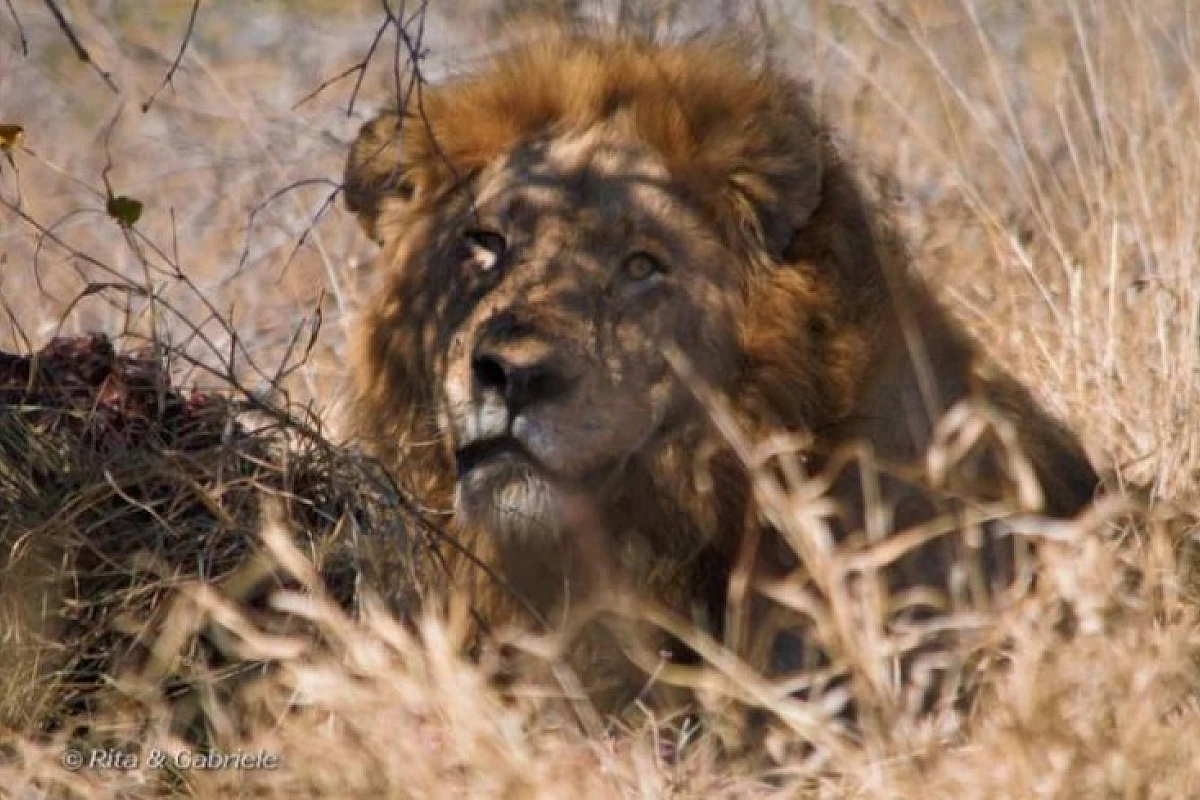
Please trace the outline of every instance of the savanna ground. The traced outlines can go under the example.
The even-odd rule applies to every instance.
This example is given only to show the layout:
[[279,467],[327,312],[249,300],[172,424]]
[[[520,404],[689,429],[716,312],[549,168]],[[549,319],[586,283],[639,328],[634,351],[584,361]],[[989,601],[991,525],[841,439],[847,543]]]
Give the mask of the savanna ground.
[[[420,618],[417,635],[395,620],[396,597],[366,600],[349,616],[327,594],[294,543],[305,520],[340,537],[344,522],[384,549],[405,538],[407,507],[366,480],[342,449],[339,401],[349,323],[371,284],[371,246],[333,196],[348,145],[361,122],[408,85],[415,51],[426,79],[467,66],[490,45],[492,3],[303,2],[202,3],[176,68],[193,3],[98,0],[57,4],[92,63],[83,63],[45,4],[14,0],[0,6],[0,123],[23,127],[0,129],[0,351],[32,352],[55,336],[100,331],[168,366],[174,385],[211,391],[276,422],[299,454],[289,460],[273,450],[238,490],[318,495],[313,516],[264,522],[249,548],[296,578],[275,605],[309,622],[317,638],[261,631],[218,591],[189,582],[159,635],[178,650],[200,617],[229,631],[235,653],[281,664],[246,719],[207,696],[220,748],[277,755],[276,769],[252,771],[63,770],[64,733],[7,737],[0,764],[0,796],[38,797],[46,787],[84,797],[139,796],[166,788],[199,796],[812,797],[1200,797],[1200,584],[1194,576],[1200,472],[1200,19],[1189,0],[917,0],[685,4],[680,29],[738,21],[770,30],[776,55],[808,74],[823,110],[877,181],[880,196],[908,233],[918,267],[983,343],[1080,434],[1097,466],[1113,474],[1113,497],[1079,524],[1040,529],[1044,579],[1023,605],[962,620],[985,641],[1007,643],[976,710],[919,717],[887,700],[888,645],[861,612],[835,616],[841,639],[855,644],[852,689],[874,699],[857,739],[809,729],[810,707],[774,696],[733,667],[709,694],[755,694],[814,744],[769,775],[720,763],[710,726],[691,736],[673,719],[625,731],[578,723],[535,695],[504,705],[489,691],[484,670],[460,658],[461,619]],[[96,726],[127,747],[181,749],[160,715],[132,702]],[[204,493],[221,521],[230,489],[199,459],[179,484]],[[0,705],[30,703],[43,687],[8,679]],[[15,532],[30,529],[14,501],[0,513],[11,557]],[[104,494],[105,513],[119,517],[126,494]],[[78,492],[54,501],[87,517]],[[155,524],[170,525],[169,503],[154,502]]]

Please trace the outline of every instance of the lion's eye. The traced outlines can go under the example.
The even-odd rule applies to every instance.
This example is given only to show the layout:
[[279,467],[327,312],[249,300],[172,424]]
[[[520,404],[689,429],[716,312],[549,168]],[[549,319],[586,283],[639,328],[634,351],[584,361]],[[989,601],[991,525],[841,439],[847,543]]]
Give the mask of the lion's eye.
[[627,279],[634,282],[639,282],[647,280],[666,271],[665,267],[659,259],[649,253],[642,251],[638,251],[627,256],[622,264],[622,272]]
[[463,237],[473,257],[484,271],[492,269],[504,255],[506,248],[506,240],[502,235],[494,231],[483,229],[469,229],[463,233]]

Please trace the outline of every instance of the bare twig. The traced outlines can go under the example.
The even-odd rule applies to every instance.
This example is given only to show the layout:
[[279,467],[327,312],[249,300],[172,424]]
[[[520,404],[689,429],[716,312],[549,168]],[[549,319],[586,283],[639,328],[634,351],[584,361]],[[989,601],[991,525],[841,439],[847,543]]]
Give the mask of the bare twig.
[[362,72],[366,66],[366,61],[360,61],[332,77],[325,79],[314,89],[306,94],[291,107],[291,110],[295,111],[313,99],[330,86],[348,77],[356,72],[360,72],[360,81]]
[[180,65],[182,58],[193,33],[195,23],[200,5],[200,0],[193,0],[193,3],[184,36],[174,60],[165,75],[161,84],[147,99],[142,105],[142,111],[147,113],[160,91],[172,82],[175,73]]
[[242,253],[237,264],[231,273],[221,283],[226,284],[242,273],[249,257],[250,241],[250,233],[259,214],[277,200],[291,192],[307,186],[322,185],[335,187],[331,193],[322,204],[309,226],[302,233],[293,251],[292,257],[306,240],[312,228],[331,204],[341,190],[341,185],[327,178],[310,178],[296,181],[271,193],[268,197],[258,203],[251,209],[247,219],[247,234]]
[[28,42],[21,21],[12,5],[12,0],[5,0],[9,12],[17,29],[22,56],[29,56]]
[[79,39],[55,0],[44,0],[45,4],[55,19],[56,23],[71,44],[78,59],[91,66],[109,87],[114,94],[120,94],[119,89],[109,73],[96,63]]

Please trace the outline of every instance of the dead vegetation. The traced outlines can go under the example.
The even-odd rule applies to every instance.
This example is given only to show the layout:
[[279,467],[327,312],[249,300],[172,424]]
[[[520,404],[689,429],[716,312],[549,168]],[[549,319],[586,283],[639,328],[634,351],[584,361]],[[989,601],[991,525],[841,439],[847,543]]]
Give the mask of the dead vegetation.
[[[74,733],[113,699],[107,685],[114,676],[139,683],[116,692],[147,704],[170,702],[176,730],[202,723],[197,692],[219,692],[256,666],[239,656],[236,632],[207,632],[205,614],[195,617],[194,631],[181,637],[162,629],[181,601],[175,595],[187,583],[202,580],[268,628],[267,597],[289,583],[262,552],[256,532],[273,520],[303,534],[297,545],[320,575],[325,590],[342,608],[354,608],[360,579],[369,574],[388,586],[392,610],[404,614],[413,602],[418,567],[405,514],[387,478],[364,459],[338,449],[282,409],[260,403],[257,411],[219,395],[197,392],[182,394],[171,383],[163,357],[118,354],[103,334],[56,341],[32,356],[0,355],[0,537],[6,548],[3,575],[7,614],[5,718],[34,731]],[[394,568],[385,584],[370,570]]]
[[[506,702],[492,687],[491,662],[474,663],[463,610],[410,615],[435,525],[335,434],[344,327],[370,277],[350,267],[369,252],[346,213],[325,203],[331,187],[315,182],[275,197],[280,187],[337,174],[356,120],[342,118],[353,77],[293,109],[321,80],[359,61],[381,22],[377,6],[302,4],[335,34],[277,11],[252,25],[203,8],[177,74],[144,116],[130,111],[59,40],[53,20],[17,5],[22,27],[0,20],[0,122],[25,128],[0,161],[0,295],[8,314],[0,362],[0,580],[30,586],[29,603],[2,612],[28,616],[60,596],[67,611],[14,667],[13,625],[4,625],[0,705],[13,728],[0,751],[0,796],[144,796],[167,791],[203,796],[1137,797],[1190,798],[1200,793],[1200,625],[1196,553],[1200,416],[1200,213],[1196,34],[1184,0],[1012,3],[908,0],[880,5],[756,3],[777,19],[777,52],[799,60],[848,143],[890,178],[879,186],[907,231],[919,265],[985,343],[1081,433],[1095,462],[1112,473],[1112,498],[1075,524],[1013,523],[1039,542],[1040,579],[1027,599],[1005,611],[965,613],[951,622],[974,632],[981,690],[973,707],[912,715],[888,680],[896,653],[870,635],[868,604],[834,620],[832,634],[856,645],[872,700],[857,732],[829,729],[801,749],[794,734],[767,740],[782,765],[723,762],[719,736],[731,695],[759,698],[793,732],[816,710],[725,662],[704,728],[676,718],[619,731],[547,696],[571,693],[570,675],[553,687],[518,687]],[[178,2],[135,33],[119,4],[63,4],[81,38],[123,91],[140,104],[158,87],[178,49],[192,3]],[[154,769],[144,756],[194,749],[197,735],[222,751],[269,752],[280,760],[273,770]],[[423,35],[435,71],[481,42],[432,18]],[[135,769],[63,769],[65,749],[102,746],[143,755]],[[390,66],[376,60],[365,81],[377,92],[399,91]],[[146,209],[133,221],[108,209],[111,197],[138,198]],[[232,29],[267,43],[220,48]],[[54,335],[96,329],[113,337],[54,340]],[[779,512],[804,518],[813,508],[793,501]],[[62,582],[36,585],[47,564]],[[421,20],[405,16],[411,45]]]

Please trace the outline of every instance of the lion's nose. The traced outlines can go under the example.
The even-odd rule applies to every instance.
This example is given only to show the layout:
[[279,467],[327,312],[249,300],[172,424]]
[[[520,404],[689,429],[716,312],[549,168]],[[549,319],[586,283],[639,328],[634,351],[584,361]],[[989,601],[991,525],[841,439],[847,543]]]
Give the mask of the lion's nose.
[[478,396],[494,393],[502,398],[511,418],[525,409],[538,403],[551,401],[563,395],[571,385],[564,365],[549,346],[535,340],[526,340],[497,345],[486,345],[476,348],[471,364],[473,381]]

